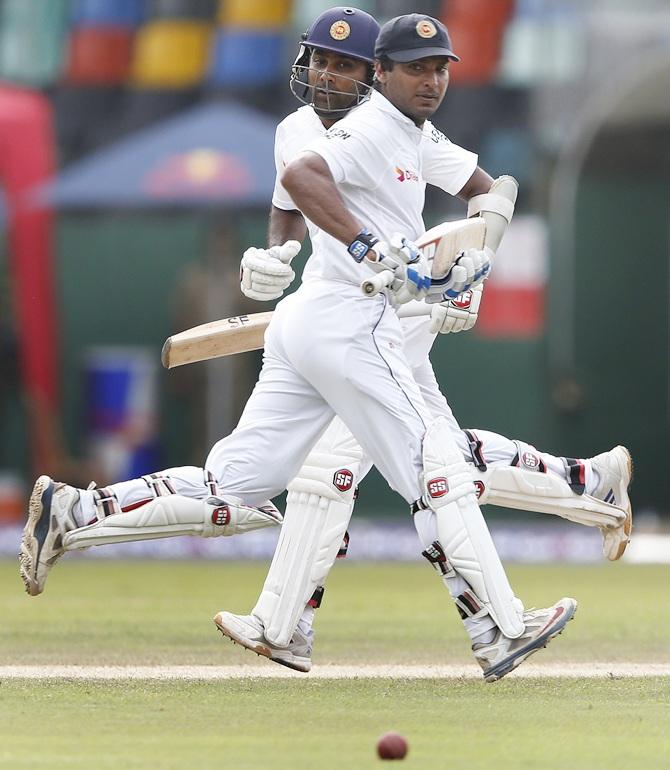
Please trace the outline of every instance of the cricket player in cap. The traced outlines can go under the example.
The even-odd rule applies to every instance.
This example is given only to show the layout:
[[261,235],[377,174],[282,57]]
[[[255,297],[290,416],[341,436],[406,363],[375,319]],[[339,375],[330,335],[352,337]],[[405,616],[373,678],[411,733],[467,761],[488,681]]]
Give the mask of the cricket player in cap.
[[[279,514],[266,502],[257,507],[246,505],[250,498],[233,496],[218,480],[215,461],[205,469],[177,468],[100,490],[78,490],[44,480],[31,498],[33,522],[24,538],[22,569],[30,593],[41,591],[50,565],[69,547],[180,534],[231,534],[278,522]],[[290,116],[278,127],[276,153],[278,172],[312,139],[319,139],[338,119],[369,98],[372,81],[372,45],[379,27],[369,14],[349,8],[336,8],[321,15],[307,32],[292,72],[291,86],[297,97],[309,104]],[[522,505],[507,498],[495,499],[496,481],[489,471],[497,469],[519,474],[527,473],[533,462],[546,478],[553,478],[548,494],[535,496],[526,506],[569,517],[571,505],[575,521],[586,515],[573,508],[579,490],[565,479],[576,467],[591,483],[591,489],[612,482],[621,498],[622,474],[600,459],[607,472],[599,474],[589,461],[575,461],[570,472],[564,459],[541,454],[528,445],[484,432],[461,432],[435,382],[426,353],[435,336],[427,330],[428,322],[443,332],[473,324],[477,313],[466,313],[444,298],[434,304],[432,321],[423,323],[420,335],[429,341],[412,372],[420,380],[419,393],[430,405],[430,414],[444,418],[443,432],[454,432],[463,465],[465,456],[494,492],[492,502]],[[477,649],[476,654],[488,679],[499,678],[539,646],[538,640],[559,632],[574,607],[569,603],[561,605],[559,622],[537,633],[546,615],[526,613],[524,630],[513,645],[506,641],[470,584],[450,568],[435,527],[436,512],[429,506],[416,510],[415,521],[425,547],[424,555],[435,565],[451,592]],[[279,296],[292,277],[286,253],[295,252],[305,234],[305,220],[279,179],[273,199],[268,250],[249,249],[242,264],[242,288],[250,296],[263,299]],[[349,464],[342,478],[338,500],[317,497],[319,504],[344,533],[353,505],[353,479],[359,479],[370,464],[341,423],[328,430],[327,453],[322,441],[299,472],[290,497],[303,498],[310,473],[335,478],[329,467],[318,467],[321,459],[335,448],[335,458]],[[455,59],[445,28],[427,17],[399,17],[387,37],[379,36],[377,75],[384,91],[384,74],[409,54],[397,41],[410,30],[410,40],[423,52],[437,48],[437,58]],[[428,148],[422,155],[437,165],[447,159],[467,183],[477,172],[475,156],[451,144],[430,126]],[[270,646],[270,658],[303,671],[311,666],[310,609],[302,600],[304,638],[297,630],[285,646]],[[432,113],[442,99],[438,90],[424,89],[414,95],[404,82],[392,79],[388,84],[394,99],[415,122]],[[583,521],[612,532],[623,524],[605,510],[600,519]],[[471,255],[463,287],[490,255]],[[62,525],[42,533],[38,522],[47,514],[56,512]],[[323,281],[317,261],[312,257],[313,282]],[[310,508],[300,511],[296,505],[295,521],[302,523]],[[312,515],[310,524],[316,532],[322,521]],[[330,552],[340,544],[330,531]],[[420,345],[406,345],[406,353],[418,352]],[[323,559],[325,573],[335,556]],[[491,189],[491,180],[486,174],[481,181]],[[56,540],[65,533],[66,548]],[[488,439],[488,456],[481,452]],[[425,63],[430,57],[418,57],[416,61]],[[402,63],[412,67],[412,58]]]

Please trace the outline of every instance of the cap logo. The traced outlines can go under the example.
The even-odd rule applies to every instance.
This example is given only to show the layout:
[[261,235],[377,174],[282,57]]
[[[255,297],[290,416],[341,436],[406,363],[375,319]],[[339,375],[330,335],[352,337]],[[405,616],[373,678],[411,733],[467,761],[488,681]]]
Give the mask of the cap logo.
[[333,23],[330,28],[330,35],[334,40],[341,41],[349,37],[351,31],[350,26],[345,20],[340,20]]
[[435,26],[431,21],[425,19],[418,22],[416,26],[416,30],[419,36],[423,38],[432,38],[437,34],[437,30]]

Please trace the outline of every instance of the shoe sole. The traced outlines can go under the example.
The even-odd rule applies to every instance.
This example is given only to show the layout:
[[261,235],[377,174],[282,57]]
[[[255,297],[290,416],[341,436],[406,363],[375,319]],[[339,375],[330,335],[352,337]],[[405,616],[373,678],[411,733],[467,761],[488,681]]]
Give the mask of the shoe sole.
[[632,506],[628,494],[628,490],[632,482],[634,473],[634,467],[631,454],[626,447],[620,446],[616,449],[621,449],[625,454],[626,469],[628,474],[628,482],[624,491],[628,502],[627,507],[623,509],[626,513],[626,517],[621,526],[623,531],[624,538],[622,539],[616,552],[607,558],[611,561],[617,561],[622,557],[630,540],[632,529]]
[[27,520],[23,531],[19,557],[19,571],[27,593],[32,596],[37,596],[43,591],[36,579],[36,572],[39,561],[39,556],[48,531],[49,519],[49,513],[53,491],[52,480],[49,476],[40,476],[35,483],[29,500]]
[[574,602],[570,612],[569,608],[558,623],[546,631],[535,640],[519,650],[511,656],[497,664],[483,674],[485,681],[489,683],[497,681],[513,670],[532,654],[546,647],[549,642],[555,637],[561,634],[568,622],[573,619],[577,609],[577,602]]
[[231,640],[234,644],[238,644],[248,650],[249,650],[278,664],[302,673],[308,673],[311,669],[311,661],[303,663],[294,661],[283,660],[273,656],[273,652],[271,648],[261,642],[250,642],[225,626],[220,614],[217,614],[213,620],[216,626],[223,636]]

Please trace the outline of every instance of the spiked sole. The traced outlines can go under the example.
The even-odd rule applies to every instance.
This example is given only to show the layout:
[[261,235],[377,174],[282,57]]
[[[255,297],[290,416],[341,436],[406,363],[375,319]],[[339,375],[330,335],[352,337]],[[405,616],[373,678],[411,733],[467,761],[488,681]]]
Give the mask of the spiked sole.
[[224,623],[219,612],[213,619],[215,624],[224,637],[237,644],[261,656],[265,657],[274,662],[296,671],[303,673],[308,673],[311,668],[311,661],[302,662],[285,660],[273,656],[273,650],[269,647],[261,642],[252,642],[227,628]]
[[493,682],[497,681],[513,670],[532,654],[546,647],[553,638],[561,634],[568,622],[573,619],[577,608],[576,601],[571,612],[566,612],[557,625],[554,626],[525,647],[521,648],[512,655],[484,672],[483,675],[486,682]]
[[43,592],[36,579],[36,573],[41,546],[36,530],[41,528],[45,508],[43,497],[52,482],[51,477],[43,475],[38,478],[34,486],[29,500],[27,520],[23,532],[19,556],[19,571],[27,593],[33,597]]
[[[611,561],[615,561],[620,559],[624,553],[630,540],[632,529],[632,506],[629,499],[627,508],[625,509],[626,513],[626,517],[621,526],[623,536],[620,541],[617,550],[606,556]],[[634,471],[634,467],[631,455],[627,448],[622,446],[621,449],[623,449],[626,455],[626,460],[629,480],[626,491],[629,489],[633,479]]]

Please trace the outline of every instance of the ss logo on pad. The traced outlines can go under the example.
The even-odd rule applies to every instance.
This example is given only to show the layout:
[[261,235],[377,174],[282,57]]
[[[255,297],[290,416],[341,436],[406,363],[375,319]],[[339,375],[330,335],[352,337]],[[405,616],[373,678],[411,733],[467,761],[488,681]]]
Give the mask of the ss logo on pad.
[[443,496],[449,492],[447,479],[444,477],[439,477],[428,481],[427,487],[428,493],[432,498],[438,498]]

